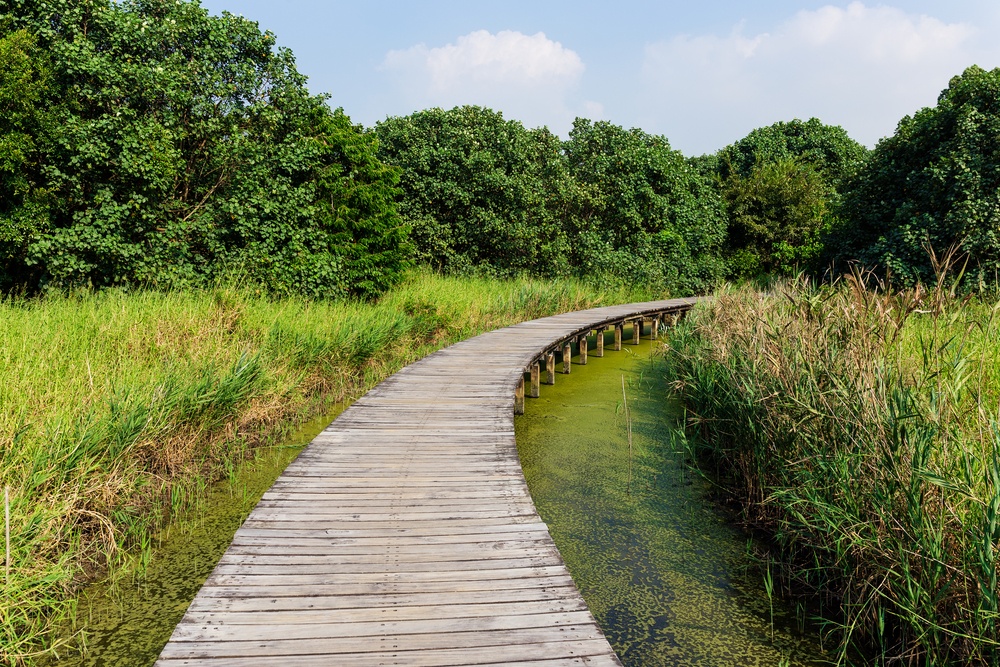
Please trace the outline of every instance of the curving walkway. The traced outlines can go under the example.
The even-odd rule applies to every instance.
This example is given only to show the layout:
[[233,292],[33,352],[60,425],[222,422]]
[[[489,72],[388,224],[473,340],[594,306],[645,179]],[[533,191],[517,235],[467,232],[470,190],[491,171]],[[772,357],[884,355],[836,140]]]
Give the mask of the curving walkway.
[[342,665],[621,665],[577,590],[528,493],[515,447],[513,422],[526,372],[537,362],[553,364],[551,354],[597,327],[690,309],[692,298],[592,309],[535,320],[481,335],[440,351],[399,371],[356,402],[328,427],[286,469],[247,519],[162,651],[157,665],[217,667]]

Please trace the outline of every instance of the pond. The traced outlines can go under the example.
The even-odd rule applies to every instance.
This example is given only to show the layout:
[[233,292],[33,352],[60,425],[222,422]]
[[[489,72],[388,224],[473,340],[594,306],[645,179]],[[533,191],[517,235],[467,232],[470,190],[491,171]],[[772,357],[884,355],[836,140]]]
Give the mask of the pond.
[[[644,339],[638,347],[626,343],[620,353],[607,349],[603,358],[590,357],[588,365],[573,365],[571,375],[557,374],[555,386],[542,386],[540,399],[527,399],[526,414],[515,419],[518,448],[531,494],[585,600],[626,667],[829,665],[816,632],[803,627],[804,613],[768,597],[762,569],[748,556],[748,540],[709,499],[707,483],[686,466],[676,448],[676,407],[669,402],[663,364],[652,353],[654,344]],[[631,418],[631,449],[629,443],[626,404]]]

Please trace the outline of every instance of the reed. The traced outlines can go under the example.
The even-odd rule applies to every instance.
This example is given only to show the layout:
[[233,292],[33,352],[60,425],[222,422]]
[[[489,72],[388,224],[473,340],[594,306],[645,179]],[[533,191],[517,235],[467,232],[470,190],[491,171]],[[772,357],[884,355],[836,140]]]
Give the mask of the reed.
[[841,663],[900,665],[1000,665],[998,568],[1000,564],[1000,342],[996,318],[1000,306],[983,297],[958,297],[942,273],[937,289],[896,292],[856,274],[833,286],[817,286],[803,280],[777,285],[768,294],[749,289],[728,289],[682,322],[671,335],[667,357],[674,374],[674,387],[686,410],[686,439],[690,454],[739,506],[746,523],[773,536],[776,576],[786,591],[808,592],[823,605],[826,628],[839,643]]
[[443,277],[416,271],[402,284],[375,303],[328,302],[294,298],[271,299],[249,286],[221,285],[209,291],[161,292],[82,291],[33,299],[0,300],[0,486],[10,487],[10,569],[0,607],[0,664],[23,665],[55,649],[53,627],[74,612],[74,593],[96,577],[139,570],[147,563],[153,535],[178,514],[203,502],[206,486],[304,420],[358,394],[401,367],[442,346],[483,331],[551,313],[661,296],[620,289],[603,290],[572,280],[493,280]]

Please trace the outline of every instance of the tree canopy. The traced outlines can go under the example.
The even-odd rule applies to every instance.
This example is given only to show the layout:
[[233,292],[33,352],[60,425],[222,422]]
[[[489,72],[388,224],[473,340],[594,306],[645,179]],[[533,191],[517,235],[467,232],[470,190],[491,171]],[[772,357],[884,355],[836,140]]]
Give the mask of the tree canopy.
[[386,120],[375,125],[381,159],[402,169],[399,211],[411,228],[417,259],[443,271],[462,272],[474,271],[500,276],[526,271],[540,275],[565,274],[568,270],[568,242],[561,217],[571,198],[572,185],[558,138],[546,129],[527,130],[520,122],[505,120],[500,112],[474,106],[465,106],[447,110],[436,108]]
[[841,191],[862,166],[868,152],[866,148],[849,137],[841,127],[826,125],[816,118],[806,121],[794,120],[756,129],[739,141],[696,163],[704,171],[714,171],[727,208],[729,227],[725,252],[731,275],[738,277],[766,274],[789,274],[799,270],[818,269],[824,255],[824,242],[830,229],[835,226]]
[[734,172],[746,178],[756,167],[791,159],[813,167],[833,189],[838,189],[857,172],[867,158],[868,150],[850,137],[842,127],[824,124],[818,118],[812,118],[807,121],[795,120],[777,123],[751,131],[746,137],[722,149],[718,155],[719,174],[724,178]]
[[925,108],[901,120],[894,135],[881,141],[875,148],[870,161],[855,180],[845,200],[845,223],[838,232],[841,259],[856,259],[869,266],[879,267],[905,284],[916,281],[933,282],[935,275],[928,249],[940,255],[954,245],[969,258],[967,280],[995,283],[1000,269],[1000,141],[1000,69],[986,70],[974,65],[952,79],[934,107]]
[[572,219],[575,263],[585,271],[651,282],[689,293],[708,289],[721,275],[722,264],[719,254],[725,233],[725,213],[718,195],[710,182],[698,173],[664,137],[651,135],[636,129],[627,130],[607,122],[576,119],[565,148],[571,172],[584,196],[579,203],[577,216]]
[[378,295],[414,261],[457,273],[561,275],[640,282],[678,293],[706,292],[721,278],[822,270],[831,261],[857,260],[909,282],[934,279],[928,248],[941,252],[956,243],[970,260],[969,279],[994,282],[1000,271],[1000,73],[971,66],[942,93],[936,106],[902,119],[895,134],[870,153],[838,127],[800,119],[759,128],[713,155],[686,159],[663,137],[605,122],[577,119],[566,141],[544,128],[529,129],[491,109],[473,106],[426,110],[387,119],[368,131],[309,91],[291,53],[251,21],[226,13],[213,17],[194,0],[0,0],[0,289],[29,291],[78,285],[171,287],[208,284],[222,274],[240,275],[273,292],[328,297]]
[[200,284],[223,271],[237,271],[275,291],[318,295],[375,294],[395,280],[406,260],[405,232],[393,204],[398,174],[377,160],[374,141],[340,111],[331,111],[322,97],[310,95],[288,49],[275,49],[274,37],[250,21],[227,13],[215,18],[195,2],[168,0],[54,0],[44,3],[15,0],[0,3],[0,56],[3,60],[0,100],[5,112],[0,128],[5,148],[3,170],[4,204],[0,216],[0,284],[36,286],[86,284],[101,286],[138,284],[160,286]]
[[500,113],[477,107],[460,107],[450,110],[430,109],[377,124],[381,159],[402,169],[400,212],[411,227],[419,259],[447,271],[477,271],[500,276],[525,270],[540,275],[567,274],[645,282],[685,293],[705,289],[720,275],[719,248],[726,228],[721,203],[714,189],[663,138],[601,122],[578,119],[565,143],[546,129],[527,130],[519,122],[504,120]]

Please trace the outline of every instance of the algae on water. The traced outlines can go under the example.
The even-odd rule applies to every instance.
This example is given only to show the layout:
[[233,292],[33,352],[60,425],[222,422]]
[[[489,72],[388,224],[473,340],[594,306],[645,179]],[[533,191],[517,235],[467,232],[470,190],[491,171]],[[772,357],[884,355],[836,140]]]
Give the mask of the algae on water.
[[47,664],[54,667],[140,667],[152,665],[196,594],[230,544],[235,533],[264,493],[295,456],[347,406],[339,403],[333,410],[304,424],[279,446],[271,448],[235,470],[231,478],[210,489],[197,507],[163,534],[144,575],[114,585],[100,584],[92,587],[81,597],[75,627],[67,631],[82,631],[73,645]]
[[[515,420],[518,449],[532,496],[585,600],[626,667],[681,666],[713,667],[798,666],[828,664],[816,634],[796,632],[797,615],[774,600],[773,641],[770,605],[761,579],[747,575],[746,538],[708,501],[702,481],[688,471],[673,450],[672,425],[676,420],[649,341],[643,342],[574,368],[571,376],[558,375],[555,386],[543,386],[541,398],[527,401],[526,414]],[[624,377],[632,426],[632,459],[630,463],[621,384]],[[633,476],[629,493],[629,467]]]

